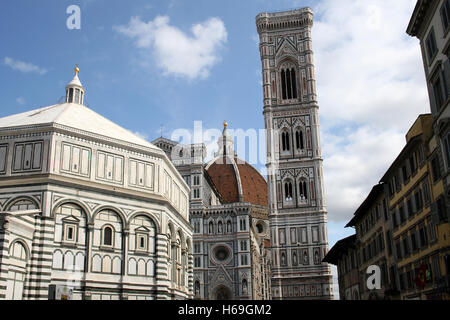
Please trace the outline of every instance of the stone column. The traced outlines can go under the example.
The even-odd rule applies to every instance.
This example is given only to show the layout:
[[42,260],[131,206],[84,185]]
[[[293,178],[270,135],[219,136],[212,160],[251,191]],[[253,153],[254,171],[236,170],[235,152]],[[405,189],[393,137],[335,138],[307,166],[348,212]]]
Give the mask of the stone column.
[[89,274],[91,266],[91,256],[92,248],[93,236],[94,224],[92,223],[88,223],[87,221],[85,231],[85,256],[83,278],[83,283],[81,284],[82,290],[82,299],[85,300],[91,300],[91,294],[90,292],[86,292],[86,279],[88,274]]
[[170,299],[170,295],[169,290],[170,283],[168,275],[168,267],[169,259],[168,255],[167,246],[171,244],[168,243],[168,239],[167,235],[161,234],[156,235],[156,263],[155,267],[156,291],[156,300],[166,300]]
[[30,262],[28,287],[25,289],[27,293],[24,297],[25,299],[42,300],[48,299],[49,293],[49,287],[51,280],[53,253],[54,225],[54,219],[45,216],[37,215],[35,218],[35,231],[33,237],[31,252]]
[[9,270],[9,236],[8,225],[9,223],[6,217],[2,214],[0,217],[0,300],[5,300],[6,298],[7,285],[7,281]]
[[129,238],[129,229],[124,229],[122,233],[122,261],[121,270],[120,289],[120,298],[123,300],[128,300],[128,294],[124,293],[123,283],[127,273],[128,250]]
[[191,300],[194,296],[193,285],[193,255],[188,250],[187,252],[187,279],[188,277],[187,284],[187,291],[189,295],[189,297]]

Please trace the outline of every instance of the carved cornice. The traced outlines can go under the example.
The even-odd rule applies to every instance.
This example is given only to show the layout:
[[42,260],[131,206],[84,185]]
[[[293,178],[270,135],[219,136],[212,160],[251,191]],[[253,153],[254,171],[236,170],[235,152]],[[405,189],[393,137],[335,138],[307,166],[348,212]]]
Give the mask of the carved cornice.
[[306,27],[311,27],[313,24],[313,11],[309,8],[303,8],[303,9],[287,11],[280,12],[266,13],[261,13],[256,17],[256,21],[257,27],[259,33],[266,31],[276,31],[290,29],[296,29]]

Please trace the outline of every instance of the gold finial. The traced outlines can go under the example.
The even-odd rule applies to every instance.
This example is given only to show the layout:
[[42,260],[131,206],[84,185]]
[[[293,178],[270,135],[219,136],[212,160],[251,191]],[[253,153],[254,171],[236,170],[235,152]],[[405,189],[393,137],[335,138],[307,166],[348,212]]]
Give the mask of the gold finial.
[[226,119],[223,123],[224,129],[226,129],[228,125]]
[[80,68],[79,70],[78,65],[77,63],[76,66],[74,70],[76,75],[80,72]]

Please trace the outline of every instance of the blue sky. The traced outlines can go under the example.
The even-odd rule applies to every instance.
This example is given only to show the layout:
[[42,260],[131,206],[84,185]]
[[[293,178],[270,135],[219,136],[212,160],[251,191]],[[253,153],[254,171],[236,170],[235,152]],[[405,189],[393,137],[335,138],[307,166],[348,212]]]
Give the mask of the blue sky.
[[[72,1],[52,0],[0,1],[0,117],[56,103],[64,94],[64,87],[72,79],[74,65],[78,63],[81,70],[79,76],[86,90],[86,102],[92,109],[124,127],[151,140],[159,136],[162,124],[164,136],[170,137],[173,131],[180,128],[193,129],[194,121],[202,120],[204,129],[221,127],[223,120],[228,120],[230,128],[263,129],[261,71],[255,17],[259,12],[284,10],[309,6],[316,12],[313,36],[320,114],[325,186],[329,215],[329,237],[330,247],[339,239],[351,234],[353,230],[343,228],[370,190],[378,181],[405,144],[404,136],[418,115],[430,112],[418,40],[409,37],[405,32],[416,0],[323,0],[317,1],[285,0],[271,1],[267,0],[225,1],[208,0],[132,1],[100,0]],[[81,7],[81,30],[70,30],[66,27],[67,7],[75,4]],[[264,160],[254,165],[264,168]],[[242,158],[248,158],[247,154],[238,154]]]

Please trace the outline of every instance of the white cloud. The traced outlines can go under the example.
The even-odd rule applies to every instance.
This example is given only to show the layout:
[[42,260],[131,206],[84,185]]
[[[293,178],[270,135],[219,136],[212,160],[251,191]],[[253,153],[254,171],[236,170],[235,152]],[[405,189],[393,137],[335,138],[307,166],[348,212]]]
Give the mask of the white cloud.
[[322,135],[321,139],[324,158],[324,178],[329,216],[329,220],[344,221],[349,219],[374,185],[378,183],[385,171],[405,145],[405,135],[419,114],[430,112],[420,49],[418,40],[407,35],[406,29],[415,5],[416,0],[401,0],[397,1],[383,0],[323,0],[314,7],[315,15],[315,23],[313,29],[313,46],[316,69],[317,86],[320,109]]
[[135,40],[135,46],[144,53],[144,58],[148,53],[154,59],[158,67],[162,69],[165,74],[185,77],[189,79],[201,78],[203,79],[208,77],[211,69],[220,59],[219,50],[227,41],[227,32],[224,24],[220,18],[211,18],[202,23],[194,24],[191,28],[192,35],[187,34],[178,28],[169,24],[170,20],[168,16],[157,16],[153,21],[144,22],[138,17],[132,17],[127,26],[119,26],[113,27],[116,31],[129,37]]
[[18,97],[16,100],[16,102],[20,105],[24,105],[26,102],[24,98],[22,97]]
[[41,75],[44,75],[48,70],[44,68],[42,68],[33,64],[17,60],[14,59],[9,57],[5,57],[4,60],[4,64],[10,67],[15,70],[25,73],[37,73]]

